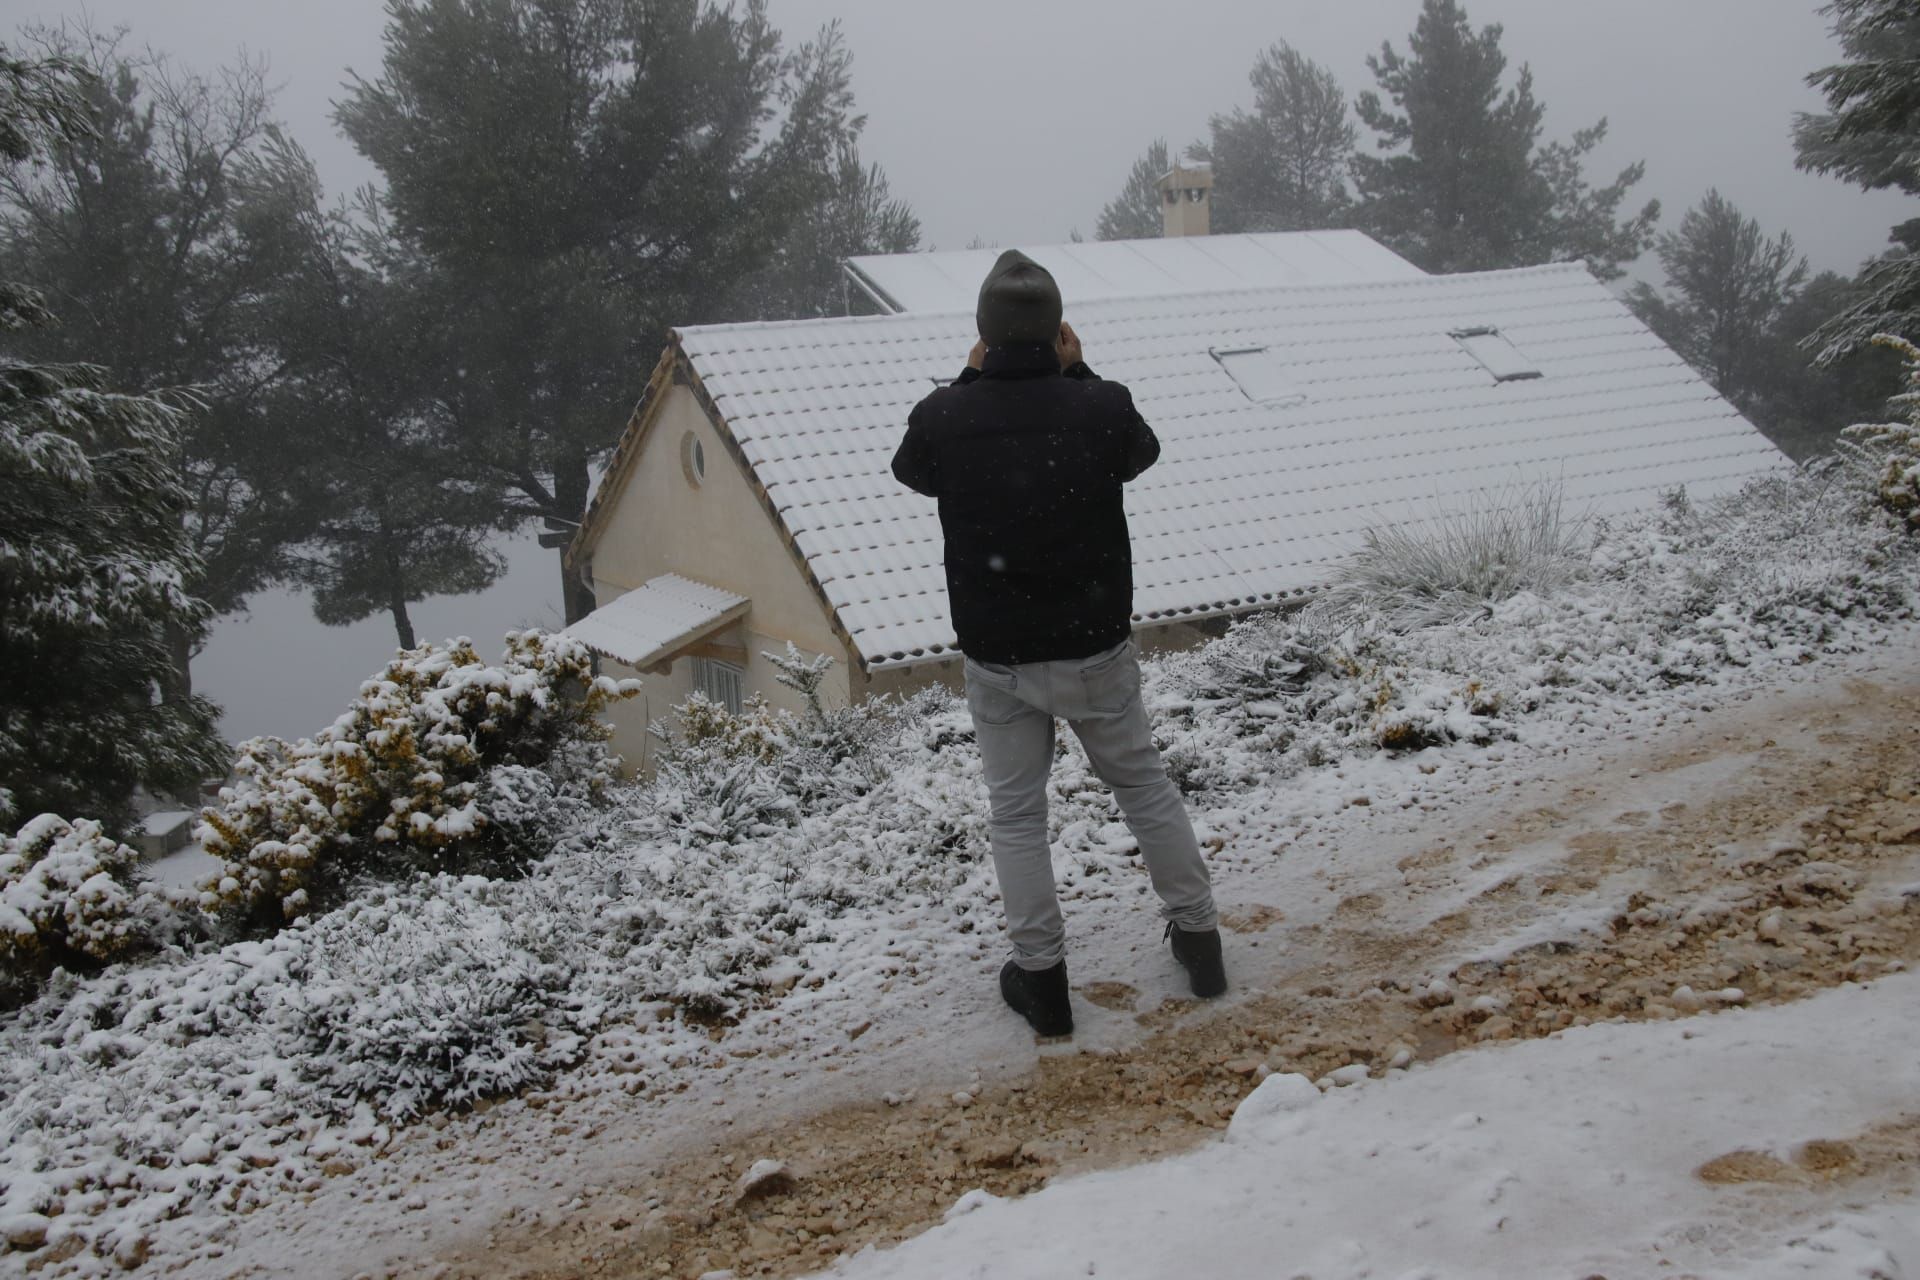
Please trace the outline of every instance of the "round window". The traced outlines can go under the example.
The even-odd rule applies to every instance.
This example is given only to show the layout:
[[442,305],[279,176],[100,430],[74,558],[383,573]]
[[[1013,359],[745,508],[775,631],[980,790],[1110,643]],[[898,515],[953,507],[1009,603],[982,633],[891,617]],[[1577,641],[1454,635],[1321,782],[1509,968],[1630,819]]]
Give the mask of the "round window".
[[698,487],[704,479],[705,469],[705,454],[702,442],[690,430],[683,438],[681,450],[683,469],[689,484]]

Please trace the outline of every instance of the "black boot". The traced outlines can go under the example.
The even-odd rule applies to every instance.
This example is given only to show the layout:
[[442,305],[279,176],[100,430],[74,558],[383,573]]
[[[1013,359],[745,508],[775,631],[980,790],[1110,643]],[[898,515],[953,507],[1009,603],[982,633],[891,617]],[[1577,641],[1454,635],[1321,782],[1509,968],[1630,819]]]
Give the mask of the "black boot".
[[1222,994],[1227,988],[1220,934],[1217,928],[1198,932],[1190,932],[1168,922],[1166,936],[1171,941],[1173,956],[1188,972],[1192,992],[1196,997],[1209,998]]
[[1037,1034],[1044,1037],[1068,1036],[1072,1033],[1073,1025],[1066,968],[1064,960],[1049,968],[1037,971],[1024,970],[1009,960],[1000,972],[1000,987],[1005,1002],[1027,1020]]

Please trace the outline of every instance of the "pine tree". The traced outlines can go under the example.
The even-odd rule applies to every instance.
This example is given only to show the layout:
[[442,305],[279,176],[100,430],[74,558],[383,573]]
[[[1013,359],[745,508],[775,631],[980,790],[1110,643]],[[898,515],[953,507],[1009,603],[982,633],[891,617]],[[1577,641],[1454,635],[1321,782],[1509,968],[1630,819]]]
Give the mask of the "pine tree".
[[[1835,0],[1824,8],[1847,60],[1812,73],[1807,80],[1826,95],[1830,111],[1797,116],[1793,132],[1799,168],[1836,176],[1868,190],[1895,189],[1920,195],[1920,169],[1914,158],[1920,151],[1920,14],[1908,0]],[[1831,362],[1860,347],[1877,332],[1920,335],[1920,218],[1893,228],[1894,249],[1865,269],[1856,301],[1819,330],[1812,340],[1823,362]]]
[[1900,359],[1883,349],[1864,349],[1821,368],[1807,348],[1807,337],[1858,299],[1856,283],[1829,272],[1809,280],[1807,264],[1786,232],[1773,237],[1714,190],[1683,218],[1678,231],[1661,235],[1657,248],[1670,293],[1662,293],[1641,283],[1626,300],[1656,332],[1788,455],[1803,459],[1829,450],[1845,425],[1874,417],[1900,388]]
[[1332,73],[1282,41],[1259,53],[1249,79],[1254,91],[1254,110],[1212,116],[1206,157],[1214,169],[1212,224],[1216,233],[1304,230],[1342,226],[1350,205],[1347,176],[1357,136],[1342,87]]
[[[462,429],[461,457],[487,469],[516,496],[509,512],[564,532],[583,516],[593,459],[609,448],[670,324],[732,319],[750,276],[774,263],[794,229],[833,197],[844,147],[860,130],[837,30],[786,55],[760,0],[733,7],[693,0],[666,5],[640,0],[389,0],[383,69],[375,81],[356,77],[336,116],[355,146],[381,170],[394,233],[434,275],[433,295],[460,318],[458,362],[441,370],[446,413]],[[567,615],[575,619],[593,604],[579,583],[566,582]]]
[[1768,237],[1756,220],[1749,218],[1713,189],[1686,214],[1677,231],[1661,234],[1656,249],[1674,298],[1665,300],[1643,285],[1631,298],[1651,325],[1698,373],[1745,413],[1764,420],[1765,402],[1776,381],[1778,361],[1769,339],[1807,279],[1807,262],[1796,250],[1790,233]]
[[1546,106],[1535,98],[1531,71],[1525,65],[1507,88],[1499,24],[1474,31],[1457,0],[1426,0],[1405,57],[1388,43],[1367,61],[1379,88],[1361,93],[1356,106],[1362,122],[1375,132],[1379,155],[1360,153],[1353,158],[1361,224],[1429,272],[1455,272],[1583,259],[1600,278],[1614,278],[1651,243],[1660,207],[1655,201],[1622,222],[1618,213],[1628,191],[1644,174],[1643,164],[1628,166],[1607,187],[1593,188],[1584,180],[1584,161],[1606,136],[1604,120],[1565,141],[1539,146]]
[[1096,227],[1096,240],[1110,240],[1158,238],[1164,233],[1164,219],[1159,181],[1171,168],[1167,141],[1162,138],[1150,143],[1144,155],[1134,163],[1120,193],[1104,207]]
[[1902,390],[1903,372],[1901,357],[1885,347],[1868,344],[1825,363],[1818,361],[1815,333],[1860,300],[1862,289],[1856,280],[1826,271],[1810,279],[1778,316],[1771,337],[1776,378],[1758,425],[1790,456],[1799,460],[1830,451],[1847,425],[1877,420],[1885,414],[1887,403]]
[[908,202],[894,197],[881,166],[863,163],[857,141],[866,117],[852,114],[851,56],[837,22],[796,52],[791,64],[801,70],[789,110],[801,118],[828,121],[819,138],[826,146],[797,148],[784,155],[785,194],[767,193],[762,202],[780,211],[787,230],[770,247],[769,262],[744,276],[728,315],[736,319],[794,319],[846,313],[849,305],[842,266],[846,258],[868,254],[914,252],[920,245],[920,223]]
[[[242,63],[210,80],[182,70],[155,55],[126,53],[120,37],[80,29],[30,29],[34,51],[81,65],[93,128],[81,136],[52,138],[41,163],[0,173],[0,257],[8,272],[45,290],[64,323],[20,337],[19,351],[50,361],[92,361],[108,366],[121,388],[193,387],[201,408],[182,422],[181,477],[194,500],[185,522],[202,567],[188,588],[221,616],[244,608],[248,596],[287,575],[290,548],[306,527],[297,448],[262,410],[262,394],[274,377],[257,327],[264,298],[286,272],[292,211],[279,206],[250,177],[270,128],[271,98],[263,65]],[[189,693],[192,643],[178,634],[171,692]]]
[[433,372],[458,348],[431,296],[432,280],[389,235],[376,194],[364,191],[356,203],[324,210],[318,177],[304,150],[276,133],[261,164],[261,180],[282,192],[285,205],[299,209],[297,265],[277,296],[270,325],[281,373],[268,401],[272,414],[305,443],[305,474],[314,521],[300,548],[294,574],[313,591],[315,617],[327,625],[344,625],[383,613],[391,619],[401,650],[418,644],[409,606],[431,595],[471,593],[490,586],[505,569],[504,558],[489,544],[509,520],[498,481],[484,470],[459,467],[456,433],[442,409]]
[[[209,612],[186,588],[201,568],[181,521],[190,503],[176,468],[184,408],[157,399],[109,392],[106,371],[92,365],[28,363],[12,354],[14,335],[53,323],[40,295],[22,284],[0,284],[0,480],[0,823],[45,812],[94,817],[123,830],[133,789],[140,785],[173,791],[225,770],[227,754],[215,731],[216,708],[201,698],[160,698],[172,670],[169,629],[197,636]],[[62,58],[18,59],[0,48],[0,154],[10,166],[40,160],[88,135],[90,78],[81,65]]]

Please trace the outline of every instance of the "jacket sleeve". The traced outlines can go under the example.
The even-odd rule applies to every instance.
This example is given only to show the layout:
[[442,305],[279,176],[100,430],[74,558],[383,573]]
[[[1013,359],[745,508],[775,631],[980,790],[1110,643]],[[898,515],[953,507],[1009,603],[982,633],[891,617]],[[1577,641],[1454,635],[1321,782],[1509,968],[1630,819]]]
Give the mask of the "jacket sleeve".
[[924,400],[911,412],[907,431],[892,460],[892,472],[900,483],[926,496],[938,497],[938,467],[931,450],[928,435],[929,414]]
[[1122,482],[1130,482],[1154,464],[1160,455],[1160,444],[1155,434],[1137,410],[1126,387],[1110,384],[1117,390],[1123,418],[1120,433],[1122,456],[1120,475]]

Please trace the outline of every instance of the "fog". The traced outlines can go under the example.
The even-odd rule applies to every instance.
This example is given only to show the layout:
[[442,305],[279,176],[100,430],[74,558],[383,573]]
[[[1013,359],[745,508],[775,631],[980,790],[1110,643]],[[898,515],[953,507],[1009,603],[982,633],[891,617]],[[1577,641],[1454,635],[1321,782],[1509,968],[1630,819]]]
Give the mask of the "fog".
[[[863,149],[918,212],[929,247],[1061,241],[1076,229],[1087,235],[1133,161],[1156,135],[1180,146],[1205,134],[1208,115],[1249,103],[1246,75],[1257,49],[1284,38],[1340,76],[1351,93],[1370,86],[1364,58],[1386,38],[1404,49],[1419,1],[1191,0],[1175,5],[1127,0],[984,0],[942,7],[889,0],[770,0],[770,16],[793,43],[839,17],[854,55],[858,103],[869,118]],[[1911,215],[1911,201],[1796,172],[1788,134],[1793,113],[1822,105],[1803,77],[1837,53],[1812,0],[1611,0],[1605,5],[1572,5],[1563,0],[1469,0],[1473,21],[1503,23],[1509,59],[1530,64],[1555,138],[1607,116],[1612,132],[1587,171],[1598,182],[1635,159],[1649,167],[1636,199],[1660,198],[1667,229],[1711,186],[1772,231],[1789,230],[1817,268],[1850,272],[1884,245],[1888,226]],[[377,77],[383,16],[381,0],[88,0],[0,0],[5,27],[87,17],[205,70],[245,52],[269,59],[282,117],[337,192],[375,177],[332,128],[329,112],[349,69]],[[225,705],[229,733],[309,733],[336,713],[359,678],[376,670],[393,648],[392,628],[383,620],[331,630],[314,623],[303,599],[284,592],[258,597],[251,617],[222,622],[196,672],[200,688]],[[557,568],[528,538],[512,547],[514,571],[488,594],[420,604],[414,618],[422,637],[469,633],[488,651],[509,626],[557,622]],[[607,405],[609,436],[630,406]]]

